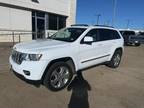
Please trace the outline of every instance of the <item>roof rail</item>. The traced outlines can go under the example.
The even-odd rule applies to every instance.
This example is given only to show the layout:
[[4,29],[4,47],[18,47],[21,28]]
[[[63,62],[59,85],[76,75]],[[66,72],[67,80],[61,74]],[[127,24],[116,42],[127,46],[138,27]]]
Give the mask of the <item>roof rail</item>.
[[113,26],[103,25],[93,25],[96,26],[106,27],[115,28]]
[[74,25],[70,25],[73,26],[90,26],[86,24],[72,24]]
[[[83,26],[88,27],[90,25],[86,24],[74,24],[70,26]],[[115,28],[113,26],[103,25],[94,25],[92,26],[97,26],[106,27]]]

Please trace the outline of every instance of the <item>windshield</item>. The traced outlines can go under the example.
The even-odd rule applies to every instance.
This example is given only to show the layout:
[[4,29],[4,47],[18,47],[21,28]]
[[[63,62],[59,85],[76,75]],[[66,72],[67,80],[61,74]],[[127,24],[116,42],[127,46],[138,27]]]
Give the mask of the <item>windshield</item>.
[[76,41],[75,40],[87,29],[83,28],[66,28],[64,29],[63,29],[59,31],[50,37],[52,39],[63,41],[70,42]]

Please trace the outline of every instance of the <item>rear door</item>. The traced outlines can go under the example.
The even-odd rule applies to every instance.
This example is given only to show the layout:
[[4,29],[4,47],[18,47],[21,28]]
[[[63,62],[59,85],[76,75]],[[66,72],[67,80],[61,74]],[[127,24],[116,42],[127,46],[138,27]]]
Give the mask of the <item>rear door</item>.
[[103,58],[102,57],[103,61],[107,61],[111,53],[111,50],[115,42],[116,41],[112,40],[113,31],[109,29],[99,28],[101,29],[97,29],[98,31],[98,39],[97,44],[98,42],[101,46],[102,51],[100,52],[102,52],[101,55]]
[[109,61],[110,60],[113,54],[115,49],[119,46],[122,46],[118,44],[122,43],[120,42],[121,40],[121,38],[118,32],[119,31],[117,31],[113,29],[108,29],[100,28],[102,29],[98,29],[99,37],[98,42],[102,44],[103,52],[102,51],[103,55],[103,56],[107,56],[102,60]]

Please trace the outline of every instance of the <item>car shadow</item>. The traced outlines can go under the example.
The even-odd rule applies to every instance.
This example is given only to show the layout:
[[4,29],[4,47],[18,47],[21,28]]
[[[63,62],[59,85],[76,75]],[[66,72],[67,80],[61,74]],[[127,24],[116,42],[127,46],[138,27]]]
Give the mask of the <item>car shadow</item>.
[[82,72],[78,72],[77,74],[70,84],[67,88],[68,91],[72,91],[72,93],[70,101],[68,105],[68,108],[89,108],[88,94],[88,90],[89,91],[91,90],[91,86],[89,84],[83,77]]

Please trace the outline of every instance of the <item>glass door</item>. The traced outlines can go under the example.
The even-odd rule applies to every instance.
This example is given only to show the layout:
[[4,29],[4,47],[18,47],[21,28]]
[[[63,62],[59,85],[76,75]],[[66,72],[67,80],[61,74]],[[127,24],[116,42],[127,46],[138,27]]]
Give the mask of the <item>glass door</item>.
[[46,23],[45,18],[46,20],[45,15],[45,13],[43,12],[39,12],[35,11],[33,12],[32,13],[32,25],[33,39],[38,39],[36,38],[40,39],[45,37]]
[[46,20],[42,19],[37,18],[37,38],[44,38],[45,36],[45,21]]

